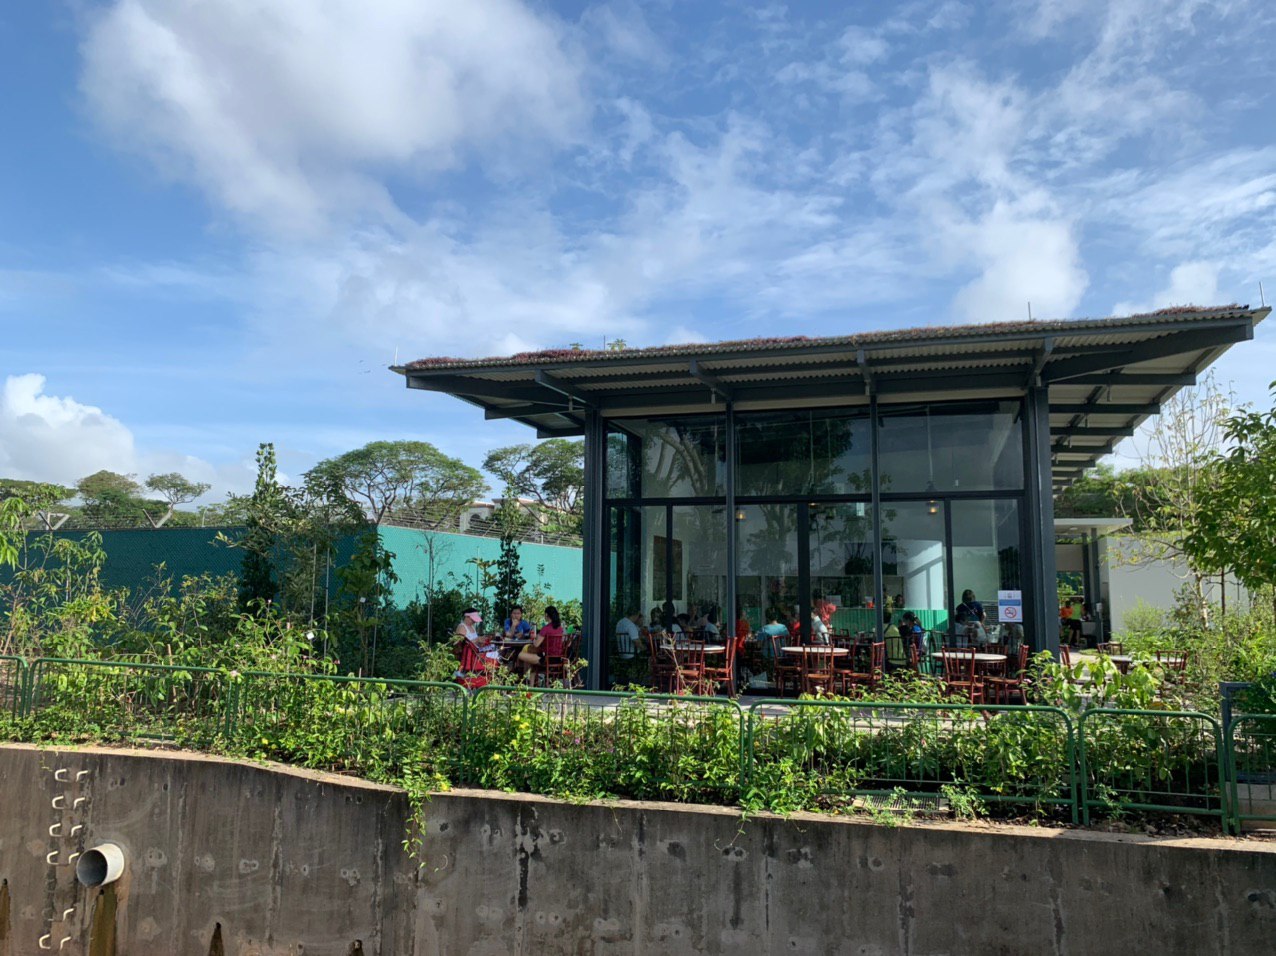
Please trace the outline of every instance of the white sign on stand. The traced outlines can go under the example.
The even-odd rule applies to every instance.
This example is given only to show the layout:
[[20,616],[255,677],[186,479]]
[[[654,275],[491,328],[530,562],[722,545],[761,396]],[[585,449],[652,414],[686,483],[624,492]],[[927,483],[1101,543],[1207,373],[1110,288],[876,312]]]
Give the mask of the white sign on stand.
[[998,621],[1002,623],[1010,623],[1021,624],[1023,620],[1022,597],[1022,590],[999,590],[997,594],[998,610]]

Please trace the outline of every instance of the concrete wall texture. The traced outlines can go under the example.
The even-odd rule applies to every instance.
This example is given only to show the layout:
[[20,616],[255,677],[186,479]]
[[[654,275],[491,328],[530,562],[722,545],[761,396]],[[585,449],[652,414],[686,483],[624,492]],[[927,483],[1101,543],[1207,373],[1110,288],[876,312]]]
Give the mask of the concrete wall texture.
[[[91,749],[59,752],[15,745],[0,748],[0,956],[35,954],[42,934],[56,951],[98,954],[238,954],[242,956],[348,954],[678,954],[682,953],[1013,954],[1271,953],[1276,939],[1276,843],[1249,840],[1161,839],[1032,828],[942,826],[890,827],[810,815],[741,817],[737,810],[629,803],[568,804],[542,798],[461,791],[437,795],[425,804],[423,856],[413,861],[402,847],[410,809],[402,792],[342,778],[186,755]],[[119,843],[128,853],[124,878],[106,891],[78,888],[66,858],[78,848],[107,840]]]

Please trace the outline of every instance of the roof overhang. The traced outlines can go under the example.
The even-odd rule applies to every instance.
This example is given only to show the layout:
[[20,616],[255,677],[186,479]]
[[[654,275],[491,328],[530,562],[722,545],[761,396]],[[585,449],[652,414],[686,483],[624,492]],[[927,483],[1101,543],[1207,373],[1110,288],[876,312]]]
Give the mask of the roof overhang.
[[580,436],[587,409],[616,417],[700,413],[723,409],[729,400],[741,411],[867,404],[874,394],[882,404],[1016,397],[1035,385],[1049,385],[1052,477],[1057,493],[1137,429],[1182,387],[1194,384],[1199,374],[1231,345],[1250,339],[1270,308],[1229,307],[1172,309],[1132,317],[926,328],[825,338],[770,339],[611,351],[560,350],[489,359],[427,359],[395,367],[409,387],[447,393],[482,408],[489,419],[513,419],[536,429],[539,438]]
[[1054,528],[1056,537],[1085,537],[1094,532],[1101,536],[1107,535],[1126,529],[1132,525],[1132,519],[1121,517],[1106,518],[1098,517],[1067,517],[1069,518],[1054,518]]

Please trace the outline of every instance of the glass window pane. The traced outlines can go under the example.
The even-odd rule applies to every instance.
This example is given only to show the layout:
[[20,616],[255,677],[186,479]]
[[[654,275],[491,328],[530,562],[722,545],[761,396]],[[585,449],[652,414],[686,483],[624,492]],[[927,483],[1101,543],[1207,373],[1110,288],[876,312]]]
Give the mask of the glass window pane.
[[[609,508],[609,623],[608,671],[613,684],[649,683],[648,650],[643,639],[643,632],[653,619],[658,622],[663,621],[666,595],[665,574],[666,511],[664,507],[624,507]],[[632,619],[636,629],[622,622]],[[633,639],[637,628],[639,640]]]
[[799,565],[798,506],[794,504],[743,505],[736,511],[737,554],[738,572],[736,586],[740,614],[749,622],[751,630],[756,633],[773,621],[789,626],[798,619],[800,602],[799,587]]
[[867,411],[818,410],[811,411],[739,416],[737,422],[737,495],[869,494],[871,481],[871,434]]
[[674,497],[721,497],[725,495],[725,416],[699,416],[665,419],[636,419],[614,420],[609,425],[606,486],[609,497],[634,497],[651,498]]
[[723,610],[726,597],[726,510],[724,505],[673,506],[672,567],[673,572],[670,598],[676,615],[687,615],[681,623],[696,628],[710,626],[724,631]]
[[882,547],[883,581],[885,597],[884,610],[890,612],[897,623],[903,611],[913,611],[925,630],[947,630],[950,604],[947,594],[945,523],[943,502],[887,502],[882,507],[883,543]]
[[825,624],[834,630],[855,633],[876,633],[873,527],[871,506],[865,503],[841,504],[813,504],[809,508],[809,554],[811,606]]
[[1016,500],[994,500],[955,500],[950,503],[952,519],[952,556],[954,572],[955,608],[958,623],[970,616],[971,606],[975,602],[984,613],[987,624],[997,623],[997,590],[1022,590],[1022,567],[1020,541],[1019,505]]
[[1004,401],[973,404],[887,407],[879,409],[879,446],[881,487],[883,492],[1021,490],[1023,486],[1023,457],[1020,401]]

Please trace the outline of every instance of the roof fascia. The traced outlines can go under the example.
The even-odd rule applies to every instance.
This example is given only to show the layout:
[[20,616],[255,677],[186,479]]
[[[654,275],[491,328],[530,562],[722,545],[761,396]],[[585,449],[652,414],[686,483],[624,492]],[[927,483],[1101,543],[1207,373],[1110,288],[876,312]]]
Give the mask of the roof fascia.
[[1063,359],[1048,364],[1042,374],[1043,381],[1050,384],[1063,383],[1072,377],[1089,373],[1107,371],[1161,358],[1225,346],[1253,338],[1253,322],[1249,318],[1238,321],[1233,319],[1223,323],[1198,326],[1192,330],[1158,337],[1129,347],[1104,354]]

